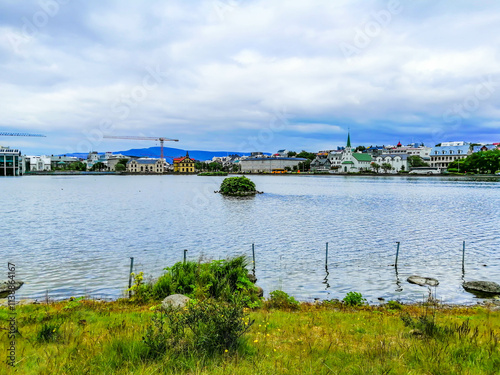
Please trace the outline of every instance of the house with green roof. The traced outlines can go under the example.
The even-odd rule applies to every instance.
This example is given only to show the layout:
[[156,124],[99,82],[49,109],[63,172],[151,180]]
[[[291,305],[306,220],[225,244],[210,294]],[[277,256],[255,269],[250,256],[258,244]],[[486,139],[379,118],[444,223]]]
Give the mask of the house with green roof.
[[356,173],[362,171],[366,171],[371,169],[372,157],[370,154],[366,153],[353,152],[352,145],[351,147],[350,133],[348,133],[347,144],[341,155],[340,169],[336,170],[340,173]]

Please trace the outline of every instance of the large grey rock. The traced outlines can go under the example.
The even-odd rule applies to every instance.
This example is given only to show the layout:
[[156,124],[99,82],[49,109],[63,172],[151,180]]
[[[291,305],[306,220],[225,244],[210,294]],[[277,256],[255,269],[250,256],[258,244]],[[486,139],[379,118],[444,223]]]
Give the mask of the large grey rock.
[[191,299],[189,297],[179,294],[175,294],[167,297],[162,301],[162,309],[174,308],[178,309],[180,308],[184,308]]
[[14,282],[16,283],[10,284],[8,282],[4,282],[0,283],[0,298],[4,298],[6,297],[14,291],[18,290],[24,283],[25,282],[19,281]]
[[439,281],[437,279],[426,277],[424,277],[413,275],[406,280],[410,283],[416,284],[422,286],[435,286],[439,285]]
[[476,292],[490,294],[500,294],[500,285],[494,282],[486,281],[470,281],[468,282],[464,282],[463,286],[465,290],[469,291],[470,292]]

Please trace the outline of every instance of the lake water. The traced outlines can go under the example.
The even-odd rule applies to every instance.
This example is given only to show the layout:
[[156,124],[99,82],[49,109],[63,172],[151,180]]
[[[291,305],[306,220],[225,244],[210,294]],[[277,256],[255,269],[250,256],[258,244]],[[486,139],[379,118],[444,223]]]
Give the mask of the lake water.
[[[343,298],[348,291],[361,292],[368,301],[376,303],[378,297],[405,301],[420,301],[429,294],[426,288],[407,283],[406,278],[413,274],[438,278],[440,285],[431,291],[446,303],[474,303],[478,300],[461,288],[462,280],[487,280],[500,282],[500,181],[413,177],[309,176],[250,176],[263,194],[247,198],[227,198],[215,193],[224,177],[172,176],[88,176],[30,176],[0,179],[2,230],[0,242],[1,280],[7,278],[7,262],[16,263],[17,278],[27,283],[17,292],[17,297],[44,299],[47,292],[53,300],[86,294],[98,298],[116,298],[123,295],[128,283],[130,256],[135,258],[134,270],[156,278],[167,267],[183,259],[183,249],[188,249],[187,259],[221,259],[241,254],[251,256],[251,244],[255,243],[256,275],[266,294],[280,288],[300,300]],[[396,241],[401,241],[398,275],[394,268]],[[462,243],[466,240],[465,275],[462,274]],[[325,245],[329,242],[328,268],[325,270]]]

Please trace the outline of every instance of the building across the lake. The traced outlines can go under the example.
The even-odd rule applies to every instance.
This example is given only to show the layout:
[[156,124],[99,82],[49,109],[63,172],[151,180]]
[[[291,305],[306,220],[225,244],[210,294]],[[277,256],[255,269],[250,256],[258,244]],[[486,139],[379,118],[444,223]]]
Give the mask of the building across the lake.
[[383,154],[378,156],[374,158],[374,162],[381,166],[384,164],[390,165],[391,169],[389,170],[384,170],[383,168],[379,168],[386,173],[397,173],[403,171],[409,171],[408,155],[403,153],[404,154]]
[[26,166],[26,171],[36,172],[43,171],[50,171],[51,169],[51,157],[49,156],[25,156]]
[[248,173],[258,173],[267,172],[271,173],[275,170],[284,170],[287,168],[294,169],[294,167],[298,167],[298,163],[308,160],[304,158],[286,157],[254,157],[252,158],[241,159],[239,164],[241,165],[241,172]]
[[186,152],[186,156],[178,158],[174,158],[173,162],[174,166],[174,173],[192,173],[196,170],[194,170],[194,166],[195,160],[190,158],[188,152]]
[[128,161],[126,165],[127,167],[127,172],[134,173],[155,173],[159,174],[164,173],[166,166],[165,161],[161,159],[149,158],[142,158],[138,159],[132,159]]
[[431,158],[430,163],[431,167],[445,169],[449,166],[449,164],[456,160],[465,158],[471,154],[470,144],[467,142],[460,141],[462,142],[444,142],[439,146],[432,148],[430,158]]
[[21,176],[23,172],[23,159],[21,155],[21,151],[18,149],[12,149],[8,147],[4,147],[0,146],[0,176]]
[[350,133],[348,133],[347,143],[345,148],[342,152],[341,157],[341,162],[340,167],[336,172],[345,173],[355,173],[370,170],[372,160],[372,156],[366,153],[353,152],[350,139]]

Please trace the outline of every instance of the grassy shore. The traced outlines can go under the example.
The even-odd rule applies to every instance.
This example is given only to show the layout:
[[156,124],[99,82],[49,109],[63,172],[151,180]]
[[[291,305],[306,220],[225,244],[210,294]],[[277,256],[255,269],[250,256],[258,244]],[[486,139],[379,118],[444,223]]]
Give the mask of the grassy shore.
[[[17,306],[16,366],[12,368],[6,364],[3,357],[0,373],[39,374],[329,374],[498,374],[500,367],[500,314],[483,307],[460,307],[444,309],[433,306],[401,306],[395,303],[382,307],[369,306],[349,307],[339,303],[303,304],[296,310],[283,310],[266,307],[254,311],[244,310],[251,325],[239,347],[213,355],[201,355],[189,352],[179,353],[168,349],[160,357],[151,357],[143,339],[155,313],[151,305],[137,305],[125,301],[105,302],[78,300],[42,305]],[[0,311],[1,333],[0,351],[5,358],[9,348],[8,329],[9,311],[4,306]]]

